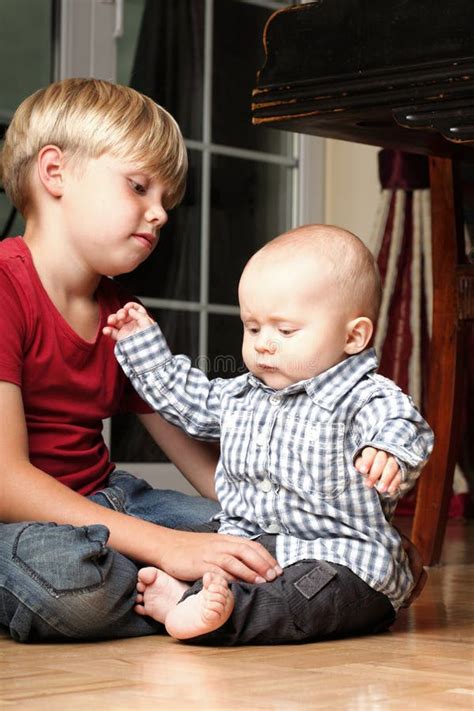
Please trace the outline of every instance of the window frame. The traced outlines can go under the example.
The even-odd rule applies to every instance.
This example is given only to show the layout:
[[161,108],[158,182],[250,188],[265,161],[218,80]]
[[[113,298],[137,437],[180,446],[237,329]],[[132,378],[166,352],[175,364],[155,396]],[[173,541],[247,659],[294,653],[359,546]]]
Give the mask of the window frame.
[[[203,108],[203,139],[199,141],[184,138],[187,148],[201,153],[201,227],[200,286],[199,302],[152,298],[137,294],[146,306],[199,313],[199,351],[201,362],[206,362],[208,353],[208,319],[211,314],[239,315],[237,306],[209,302],[210,216],[211,208],[211,161],[215,154],[291,168],[291,189],[290,226],[323,221],[324,205],[325,141],[311,136],[293,134],[291,138],[291,150],[288,156],[212,143],[212,69],[213,47],[213,10],[215,0],[205,0]],[[116,82],[117,52],[117,39],[123,35],[124,0],[60,0],[58,7],[57,68],[56,75],[58,79],[76,76],[89,76]],[[194,491],[172,464],[129,462],[116,465],[139,474],[161,487],[168,486],[190,493]],[[288,3],[271,0],[238,0],[244,3],[265,7],[273,10],[282,8]],[[104,425],[104,436],[109,447],[111,428],[109,420]]]

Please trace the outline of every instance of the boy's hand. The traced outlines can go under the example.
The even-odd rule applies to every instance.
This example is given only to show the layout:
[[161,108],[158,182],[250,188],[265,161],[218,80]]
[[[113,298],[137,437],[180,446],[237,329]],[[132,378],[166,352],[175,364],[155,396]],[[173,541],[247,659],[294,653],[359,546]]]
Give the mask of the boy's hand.
[[375,487],[379,493],[395,494],[402,482],[402,476],[400,468],[395,457],[382,450],[378,450],[372,447],[365,447],[355,462],[354,466],[365,479],[365,485],[370,488]]
[[107,322],[107,326],[103,328],[104,335],[110,336],[113,340],[118,341],[142,331],[155,323],[142,306],[133,302],[129,302],[115,313],[108,316]]
[[259,543],[250,539],[215,533],[195,533],[172,531],[172,536],[162,544],[158,567],[174,577],[183,580],[195,580],[203,576],[205,572],[215,572],[224,576],[228,581],[237,580],[258,584],[275,580],[283,571],[271,554]]

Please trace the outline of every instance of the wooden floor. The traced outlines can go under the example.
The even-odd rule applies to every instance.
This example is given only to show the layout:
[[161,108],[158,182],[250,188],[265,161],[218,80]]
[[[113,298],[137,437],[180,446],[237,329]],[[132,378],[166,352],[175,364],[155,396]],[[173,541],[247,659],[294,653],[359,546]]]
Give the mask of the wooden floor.
[[429,581],[422,596],[409,611],[404,611],[391,632],[384,635],[300,646],[226,649],[190,648],[165,637],[146,638],[89,644],[21,645],[0,637],[0,706],[7,708],[75,711],[185,709],[256,709],[346,709],[350,711],[425,709],[429,710],[474,709],[473,656],[473,615],[474,523],[452,522],[449,526],[442,565],[430,570]]

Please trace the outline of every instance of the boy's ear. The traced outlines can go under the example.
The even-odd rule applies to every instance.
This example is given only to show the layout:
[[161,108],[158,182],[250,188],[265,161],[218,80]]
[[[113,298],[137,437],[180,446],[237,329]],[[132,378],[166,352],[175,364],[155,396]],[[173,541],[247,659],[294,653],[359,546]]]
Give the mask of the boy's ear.
[[345,353],[349,355],[356,354],[362,352],[370,341],[374,330],[372,320],[366,317],[358,317],[347,324]]
[[40,180],[45,189],[54,197],[59,197],[63,194],[64,180],[64,172],[65,158],[61,149],[53,145],[46,145],[39,151],[37,160],[38,174]]

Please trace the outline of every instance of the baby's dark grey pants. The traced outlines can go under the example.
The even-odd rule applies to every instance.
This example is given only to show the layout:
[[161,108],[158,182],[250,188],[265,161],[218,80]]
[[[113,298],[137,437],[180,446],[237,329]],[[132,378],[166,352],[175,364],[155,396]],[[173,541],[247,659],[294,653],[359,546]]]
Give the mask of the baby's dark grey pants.
[[[345,566],[318,560],[304,560],[285,568],[283,574],[273,582],[262,584],[251,584],[243,582],[232,582],[231,586],[235,599],[235,608],[229,620],[219,630],[186,641],[191,643],[221,646],[229,646],[247,644],[273,644],[294,643],[377,633],[388,629],[395,619],[395,612],[387,596],[374,590]],[[258,540],[270,553],[275,554],[275,536],[263,535]],[[202,590],[202,581],[197,581],[183,597],[183,599]]]

